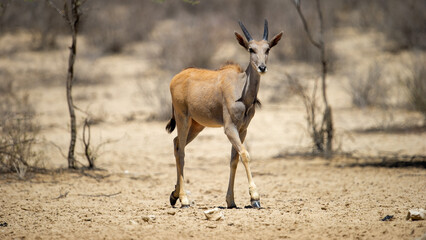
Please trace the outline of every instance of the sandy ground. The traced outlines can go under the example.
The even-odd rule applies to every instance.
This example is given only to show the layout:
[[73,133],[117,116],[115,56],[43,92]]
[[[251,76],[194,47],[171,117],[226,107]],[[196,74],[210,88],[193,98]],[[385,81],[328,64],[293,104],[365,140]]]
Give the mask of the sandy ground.
[[[167,75],[147,67],[148,60],[135,53],[102,57],[96,61],[83,55],[78,64],[91,76],[106,76],[105,83],[74,87],[76,105],[103,121],[92,127],[93,144],[112,141],[101,148],[97,164],[101,171],[64,170],[67,162],[49,142],[54,142],[65,151],[68,141],[65,92],[61,84],[51,84],[46,87],[40,79],[26,89],[35,105],[42,128],[41,135],[45,141],[39,148],[44,154],[46,167],[53,170],[44,174],[27,173],[27,180],[18,180],[14,174],[0,174],[0,222],[8,225],[0,227],[0,239],[195,239],[415,239],[426,235],[426,221],[407,221],[405,217],[410,208],[426,208],[426,172],[424,166],[391,168],[383,164],[366,167],[367,159],[354,160],[339,156],[329,160],[296,156],[275,157],[284,152],[295,152],[305,149],[310,143],[305,126],[303,105],[296,99],[276,103],[265,101],[250,125],[246,144],[252,157],[252,172],[261,196],[262,210],[245,208],[249,203],[248,187],[243,165],[238,166],[234,198],[239,209],[224,209],[229,172],[230,145],[222,129],[206,129],[187,147],[186,186],[192,206],[188,209],[172,208],[168,201],[176,179],[175,161],[173,155],[172,140],[176,133],[169,135],[164,130],[165,122],[145,121],[157,105],[146,98],[140,88],[150,88]],[[420,114],[399,109],[386,112],[379,109],[353,109],[342,81],[346,78],[342,72],[335,72],[330,78],[330,101],[333,106],[339,151],[367,156],[383,154],[426,155],[426,131],[397,133],[381,132],[367,134],[357,130],[378,127],[385,124],[416,123],[422,120]],[[26,75],[31,75],[31,69],[43,69],[53,76],[64,77],[60,69],[66,68],[67,51],[36,52],[26,51],[12,51],[0,60],[0,66],[23,81]],[[274,87],[284,72],[314,72],[306,66],[290,63],[284,67],[276,62],[269,65],[269,73],[262,80],[260,99],[267,99],[274,94]],[[349,36],[336,43],[336,49],[346,49],[353,45],[365,55],[378,53],[370,49],[374,38],[365,34],[354,40],[358,33],[342,32]],[[202,211],[220,206],[225,218],[219,221],[207,221]],[[10,40],[14,36],[6,36],[1,39],[3,47]],[[381,221],[386,215],[393,215],[393,221]],[[148,46],[140,44],[134,46],[135,52]],[[364,60],[353,58],[349,64]],[[82,156],[78,156],[79,162],[86,164]],[[84,114],[78,113],[80,125]],[[77,150],[81,154],[81,143]]]

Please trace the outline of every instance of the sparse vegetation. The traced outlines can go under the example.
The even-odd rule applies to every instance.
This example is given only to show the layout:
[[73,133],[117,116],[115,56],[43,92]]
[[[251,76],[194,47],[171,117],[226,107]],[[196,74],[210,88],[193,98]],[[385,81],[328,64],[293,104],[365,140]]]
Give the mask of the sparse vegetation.
[[410,108],[422,113],[426,122],[426,62],[424,57],[418,56],[411,61],[407,67],[408,69],[408,73],[406,77],[402,77],[400,81],[405,88],[407,93],[407,101]]
[[19,178],[23,179],[28,171],[40,167],[41,161],[38,156],[38,152],[33,147],[37,142],[39,127],[35,120],[35,112],[29,100],[27,95],[18,94],[12,85],[12,81],[0,81],[0,170],[8,172],[16,172]]
[[87,8],[95,10],[82,22],[82,34],[85,35],[92,47],[97,48],[103,53],[108,54],[116,54],[122,52],[125,47],[132,42],[144,40],[149,38],[149,34],[159,19],[164,18],[167,6],[154,1],[148,1],[128,0],[124,1],[102,0],[92,0],[87,2]]
[[95,161],[98,157],[98,153],[97,152],[98,148],[94,149],[91,145],[91,123],[92,125],[90,118],[86,118],[84,121],[82,137],[82,141],[84,146],[84,154],[89,165],[88,168],[92,170],[95,166]]
[[76,57],[77,49],[77,36],[81,15],[83,14],[82,9],[82,4],[84,3],[77,0],[63,0],[63,9],[60,9],[50,0],[45,1],[54,9],[58,12],[58,13],[64,20],[67,24],[71,33],[72,40],[71,45],[69,48],[69,55],[68,68],[66,82],[66,88],[67,100],[68,108],[70,116],[70,133],[71,137],[68,154],[68,168],[76,168],[74,153],[77,135],[76,124],[76,117],[74,108],[75,108],[73,101],[72,92],[73,83],[75,79],[74,76],[74,65]]
[[[210,68],[219,67],[217,66],[213,66],[211,59],[217,50],[223,36],[224,32],[219,26],[221,25],[221,20],[218,20],[216,15],[208,15],[201,21],[194,22],[191,16],[182,12],[182,16],[176,21],[164,21],[153,33],[152,40],[158,43],[161,47],[161,60],[160,65],[171,72],[177,72],[187,67]],[[206,31],[206,29],[217,29],[214,31]]]
[[324,148],[324,144],[326,141],[324,131],[324,122],[320,122],[317,115],[320,113],[320,107],[317,101],[318,101],[317,91],[318,87],[318,82],[319,81],[315,80],[314,85],[311,89],[305,84],[300,81],[300,79],[291,76],[287,74],[286,84],[288,89],[290,90],[292,94],[298,97],[302,100],[305,109],[307,128],[307,130],[312,140],[313,144],[313,151],[312,151],[315,155],[323,153]]
[[16,31],[20,29],[28,29],[32,36],[32,43],[30,48],[34,50],[48,50],[56,47],[57,43],[57,38],[59,34],[65,33],[64,29],[65,23],[56,20],[56,14],[54,10],[48,7],[46,1],[2,1],[1,7],[3,12],[1,15],[0,30],[5,31]]
[[426,42],[424,41],[426,34],[426,30],[424,26],[426,19],[425,13],[426,9],[426,2],[419,0],[408,0],[404,1],[392,0],[381,0],[372,2],[362,1],[350,1],[352,11],[359,15],[358,20],[359,25],[363,28],[370,29],[374,29],[380,31],[386,35],[385,49],[392,51],[397,51],[409,49],[426,49]]
[[406,49],[419,48],[426,49],[426,44],[425,40],[426,34],[425,24],[426,20],[426,2],[424,1],[413,0],[399,1],[389,1],[384,0],[376,2],[383,8],[384,16],[380,25],[387,37],[395,43],[394,49]]
[[[310,43],[319,51],[320,55],[319,61],[321,64],[321,80],[322,110],[319,110],[319,105],[316,104],[316,97],[317,85],[316,81],[311,98],[302,87],[299,85],[298,95],[301,96],[304,101],[307,114],[307,119],[308,127],[311,131],[311,136],[315,146],[315,150],[326,155],[327,157],[331,155],[333,150],[333,139],[334,133],[332,109],[328,102],[327,91],[327,83],[326,79],[328,71],[328,59],[326,55],[326,51],[324,33],[324,25],[323,14],[319,0],[316,0],[316,7],[319,23],[319,35],[318,40],[315,40],[302,11],[301,6],[301,0],[294,0],[294,4],[296,9],[303,24],[305,32]],[[315,118],[316,114],[322,114],[322,119],[321,124],[317,124]],[[291,81],[294,82],[298,81]]]
[[165,121],[170,119],[172,111],[172,105],[170,96],[169,85],[169,81],[170,77],[165,77],[164,79],[160,80],[153,85],[148,85],[145,83],[138,82],[139,91],[143,101],[144,101],[151,107],[152,111],[150,115],[147,120],[151,121],[155,120],[156,121]]
[[348,92],[350,93],[352,100],[352,104],[357,107],[361,108],[375,106],[379,106],[383,107],[386,105],[386,101],[390,87],[386,82],[382,74],[383,66],[376,62],[369,67],[367,72],[360,72],[351,77],[349,81],[349,85]]

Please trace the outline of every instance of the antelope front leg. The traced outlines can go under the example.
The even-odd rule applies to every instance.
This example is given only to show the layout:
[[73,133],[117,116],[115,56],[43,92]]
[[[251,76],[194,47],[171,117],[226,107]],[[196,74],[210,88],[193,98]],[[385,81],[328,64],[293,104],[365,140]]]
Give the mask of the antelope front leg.
[[[245,168],[249,185],[249,192],[251,199],[251,206],[255,208],[260,208],[260,197],[258,193],[257,188],[252,178],[250,167],[250,157],[248,152],[243,145],[240,139],[239,133],[236,128],[233,124],[225,125],[225,133],[235,149],[241,158],[243,164]],[[233,174],[233,178],[235,175],[231,166],[231,174]],[[230,186],[228,188],[228,192],[229,194],[229,189],[234,186]],[[230,185],[232,180],[232,185],[233,185],[233,179],[230,180]],[[231,201],[227,204],[232,203]],[[233,188],[231,191],[233,192]],[[229,196],[229,200],[231,200],[230,198]]]
[[243,164],[245,168],[249,185],[249,193],[251,197],[251,206],[255,208],[260,208],[260,197],[258,193],[257,188],[252,178],[252,176],[250,168],[250,157],[248,153],[245,149],[240,153],[240,154],[242,161]]
[[[228,208],[235,208],[237,207],[234,200],[234,184],[236,172],[240,156],[237,151],[233,146],[232,149],[231,154],[230,171],[230,175],[228,189],[226,199]],[[245,139],[247,131],[248,130],[244,130],[239,132],[240,141],[243,143]]]

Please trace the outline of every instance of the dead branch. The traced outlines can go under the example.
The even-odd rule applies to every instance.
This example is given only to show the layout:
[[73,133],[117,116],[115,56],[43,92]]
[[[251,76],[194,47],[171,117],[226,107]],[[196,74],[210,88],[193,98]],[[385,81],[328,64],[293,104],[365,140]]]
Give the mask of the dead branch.
[[[89,169],[93,169],[94,167],[94,162],[96,158],[96,157],[91,149],[90,144],[91,136],[90,125],[91,127],[90,121],[87,117],[84,121],[83,130],[83,139],[82,137],[84,148],[84,153],[89,164]],[[87,135],[86,132],[86,128],[87,130]]]
[[68,24],[72,24],[69,19],[68,16],[67,11],[65,11],[66,6],[64,6],[64,11],[60,10],[51,0],[46,0],[46,1],[49,5],[50,6],[55,10],[57,11],[59,15],[63,17],[65,21],[67,21]]
[[62,193],[57,197],[53,199],[59,199],[67,197],[67,196],[69,193],[69,191],[64,192],[66,193]]
[[302,21],[304,29],[307,34],[309,40],[313,45],[319,49],[321,48],[321,44],[314,40],[313,38],[310,30],[306,20],[304,16],[300,7],[301,3],[301,1],[299,0],[294,0],[293,4],[294,2],[297,11]]
[[67,159],[67,157],[62,151],[61,147],[52,141],[49,141],[48,143],[55,147],[59,152],[61,156],[65,159]]
[[89,177],[95,179],[96,181],[100,181],[101,180],[109,177],[110,175],[110,174],[103,176],[105,175],[102,175],[98,174],[94,175],[84,172],[81,173],[81,174],[87,177]]
[[91,125],[92,120],[88,117],[86,119],[85,117],[83,128],[82,139],[84,150],[84,155],[86,158],[89,164],[89,169],[94,169],[95,167],[95,162],[97,158],[101,155],[99,152],[100,148],[108,144],[114,143],[118,141],[119,140],[112,140],[110,139],[106,141],[102,142],[95,147],[93,148],[91,145]]
[[78,196],[93,197],[110,197],[115,196],[121,194],[121,190],[120,192],[109,194],[94,194],[96,195],[88,194],[78,194]]
[[3,26],[3,21],[2,21],[9,4],[10,4],[11,0],[6,0],[1,3],[0,4],[0,30]]
[[72,41],[69,54],[68,69],[66,81],[66,89],[67,101],[70,118],[70,132],[71,136],[68,154],[68,168],[76,168],[76,161],[74,155],[77,134],[76,131],[76,118],[73,101],[72,94],[72,89],[74,78],[74,65],[76,57],[78,27],[82,13],[81,8],[85,1],[71,0],[69,2],[66,0],[63,1],[64,5],[62,11],[50,0],[46,0],[48,4],[58,12],[60,16],[64,18],[68,25],[71,31]]
[[3,150],[8,148],[11,147],[12,147],[17,144],[24,144],[34,142],[35,140],[33,137],[32,139],[28,139],[17,142],[11,143],[13,144],[4,145],[0,146],[0,151],[4,151]]
[[324,140],[326,144],[326,153],[331,155],[332,151],[333,134],[334,135],[332,115],[332,110],[328,103],[326,88],[327,90],[326,79],[328,70],[327,65],[327,60],[325,54],[324,32],[323,17],[321,9],[320,1],[316,0],[317,10],[318,15],[320,24],[320,37],[318,41],[314,40],[311,32],[301,9],[301,0],[294,0],[294,4],[300,18],[301,19],[307,36],[312,45],[319,49],[320,53],[320,58],[322,69],[321,79],[322,87],[322,97],[324,105],[323,117],[319,128],[317,128],[315,121],[315,115],[316,107],[315,103],[316,83],[315,83],[313,95],[310,99],[312,100],[311,105],[305,103],[305,107],[310,109],[311,111],[308,115],[308,123],[312,128],[312,136],[316,147],[320,152],[324,152]]

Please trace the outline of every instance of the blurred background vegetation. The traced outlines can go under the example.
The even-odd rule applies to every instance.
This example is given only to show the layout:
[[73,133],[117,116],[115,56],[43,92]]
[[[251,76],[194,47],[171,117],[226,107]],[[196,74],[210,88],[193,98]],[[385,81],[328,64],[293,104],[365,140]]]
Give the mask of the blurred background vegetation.
[[[270,20],[270,30],[272,34],[284,29],[285,44],[278,51],[279,60],[317,62],[318,52],[309,44],[291,0],[232,0],[201,1],[153,0],[89,0],[85,2],[83,18],[81,24],[80,34],[86,37],[91,46],[101,54],[113,54],[123,52],[127,45],[133,42],[153,40],[161,44],[161,61],[165,67],[177,71],[187,66],[208,67],[212,68],[212,57],[224,39],[233,37],[229,29],[239,31],[236,21],[241,20],[258,39],[262,33],[262,23],[265,18]],[[419,0],[400,1],[396,0],[361,1],[353,0],[322,0],[327,39],[332,42],[334,29],[341,27],[350,26],[366,31],[378,31],[383,33],[389,42],[384,46],[387,50],[395,52],[408,49],[426,49],[425,13],[426,2]],[[23,31],[30,31],[33,37],[33,43],[31,47],[35,50],[45,50],[57,47],[57,37],[68,33],[64,22],[59,18],[57,13],[42,0],[27,1],[23,0],[2,0],[0,27],[0,33]],[[311,23],[313,29],[318,29],[314,0],[306,0],[301,3],[308,22]],[[332,49],[329,48],[329,58],[333,59]],[[56,0],[57,5],[61,7],[61,0]]]

